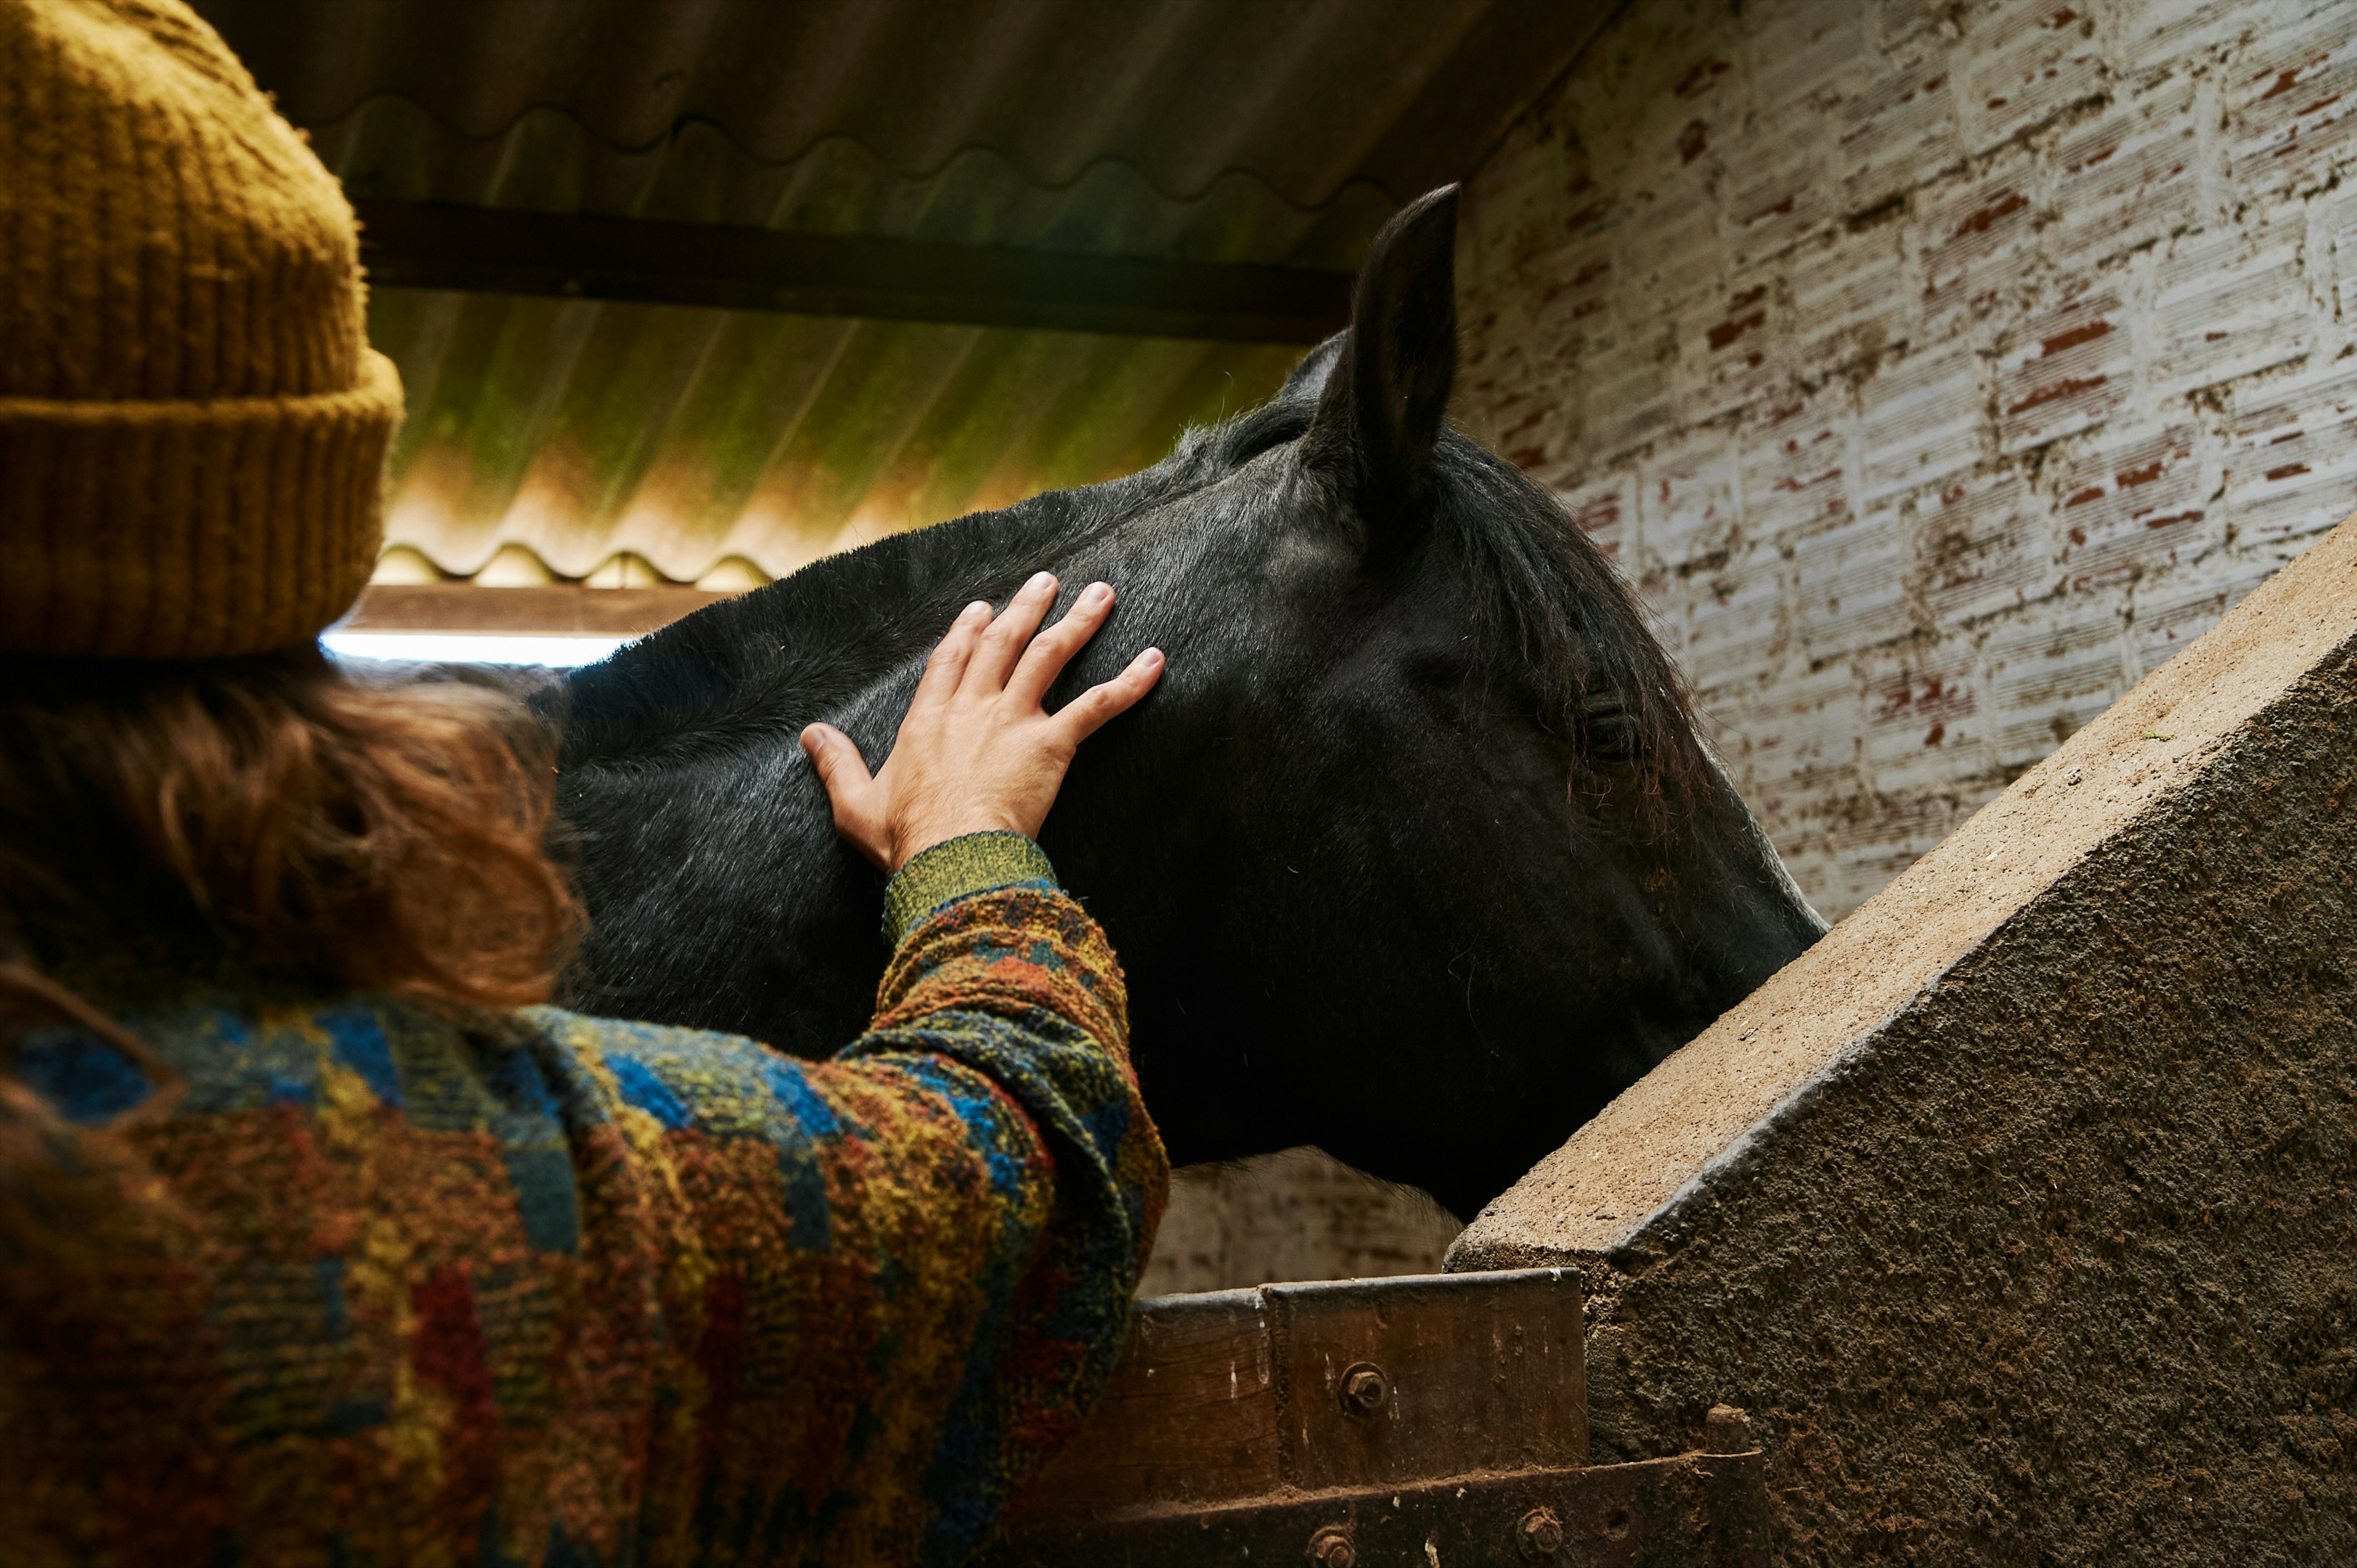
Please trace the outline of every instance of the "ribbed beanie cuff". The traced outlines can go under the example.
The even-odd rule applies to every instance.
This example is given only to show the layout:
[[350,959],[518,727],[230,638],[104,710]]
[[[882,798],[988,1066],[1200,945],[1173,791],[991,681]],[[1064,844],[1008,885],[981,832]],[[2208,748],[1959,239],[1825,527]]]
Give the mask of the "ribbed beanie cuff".
[[307,641],[350,607],[371,573],[381,539],[384,455],[403,411],[399,377],[388,359],[363,349],[359,384],[347,391],[309,395],[195,401],[105,402],[0,398],[0,522],[5,524],[9,565],[0,575],[0,647],[11,651],[148,659],[234,658]]
[[384,457],[403,402],[393,365],[367,348],[356,230],[338,182],[210,28],[181,0],[0,0],[0,650],[174,660],[242,656],[297,645],[330,625],[365,585],[380,538]]

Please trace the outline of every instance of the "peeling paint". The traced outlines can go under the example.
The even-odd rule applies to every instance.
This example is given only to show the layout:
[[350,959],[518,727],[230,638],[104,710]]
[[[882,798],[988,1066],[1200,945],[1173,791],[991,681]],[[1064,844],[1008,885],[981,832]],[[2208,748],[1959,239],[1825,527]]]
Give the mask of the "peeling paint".
[[[2120,0],[2104,7],[1881,5],[1862,0],[1754,0],[1737,10],[1641,0],[1469,186],[1460,268],[1469,373],[1454,412],[1550,486],[1631,580],[1698,692],[1716,743],[1809,897],[1833,916],[1855,907],[2354,508],[2357,484],[2357,5],[2321,5],[2293,20],[2236,0]],[[1935,679],[1970,710],[1876,719],[1885,693]],[[1708,157],[1686,158],[1680,134],[1700,125]]]

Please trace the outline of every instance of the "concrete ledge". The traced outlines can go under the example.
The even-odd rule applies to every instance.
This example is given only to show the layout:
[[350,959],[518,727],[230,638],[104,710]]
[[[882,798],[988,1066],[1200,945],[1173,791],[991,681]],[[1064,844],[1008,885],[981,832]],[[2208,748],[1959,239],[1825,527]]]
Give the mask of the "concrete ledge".
[[1671,1454],[1694,1445],[1713,1402],[1748,1406],[1764,1434],[1782,1561],[2357,1561],[2357,519],[2325,538],[1749,999],[1613,1103],[1473,1221],[1448,1255],[1452,1270],[1582,1263],[1589,1287],[1592,1420],[1599,1461]]

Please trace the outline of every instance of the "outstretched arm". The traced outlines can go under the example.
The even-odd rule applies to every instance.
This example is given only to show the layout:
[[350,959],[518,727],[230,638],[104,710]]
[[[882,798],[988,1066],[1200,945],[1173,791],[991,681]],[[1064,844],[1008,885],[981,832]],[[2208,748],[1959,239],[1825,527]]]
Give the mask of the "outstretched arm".
[[740,1038],[547,1014],[543,1018],[628,1108],[618,1114],[645,1164],[659,1247],[664,1365],[640,1520],[651,1560],[687,1554],[716,1518],[833,1562],[958,1562],[983,1541],[1007,1497],[1071,1434],[1109,1374],[1167,1189],[1168,1163],[1130,1069],[1122,974],[1100,928],[1063,892],[1033,841],[1079,741],[1151,689],[1162,663],[1155,650],[1050,716],[1040,703],[1052,681],[1111,611],[1112,592],[1098,584],[1056,628],[1037,632],[1056,585],[1042,573],[996,619],[970,607],[933,654],[888,763],[871,777],[848,737],[817,725],[803,741],[825,778],[844,835],[888,870],[887,934],[894,948],[869,1031],[830,1062],[806,1065]]

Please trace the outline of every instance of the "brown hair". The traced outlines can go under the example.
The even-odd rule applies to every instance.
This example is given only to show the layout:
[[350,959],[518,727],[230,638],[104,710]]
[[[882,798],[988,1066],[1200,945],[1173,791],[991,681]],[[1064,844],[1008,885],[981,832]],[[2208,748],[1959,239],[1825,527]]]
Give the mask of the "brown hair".
[[172,664],[30,657],[0,659],[0,940],[50,962],[162,935],[176,950],[345,988],[394,991],[465,1005],[511,1006],[544,998],[578,929],[577,907],[544,848],[551,819],[553,745],[511,697],[480,687],[447,682],[378,688],[354,683],[312,647],[259,658]]

